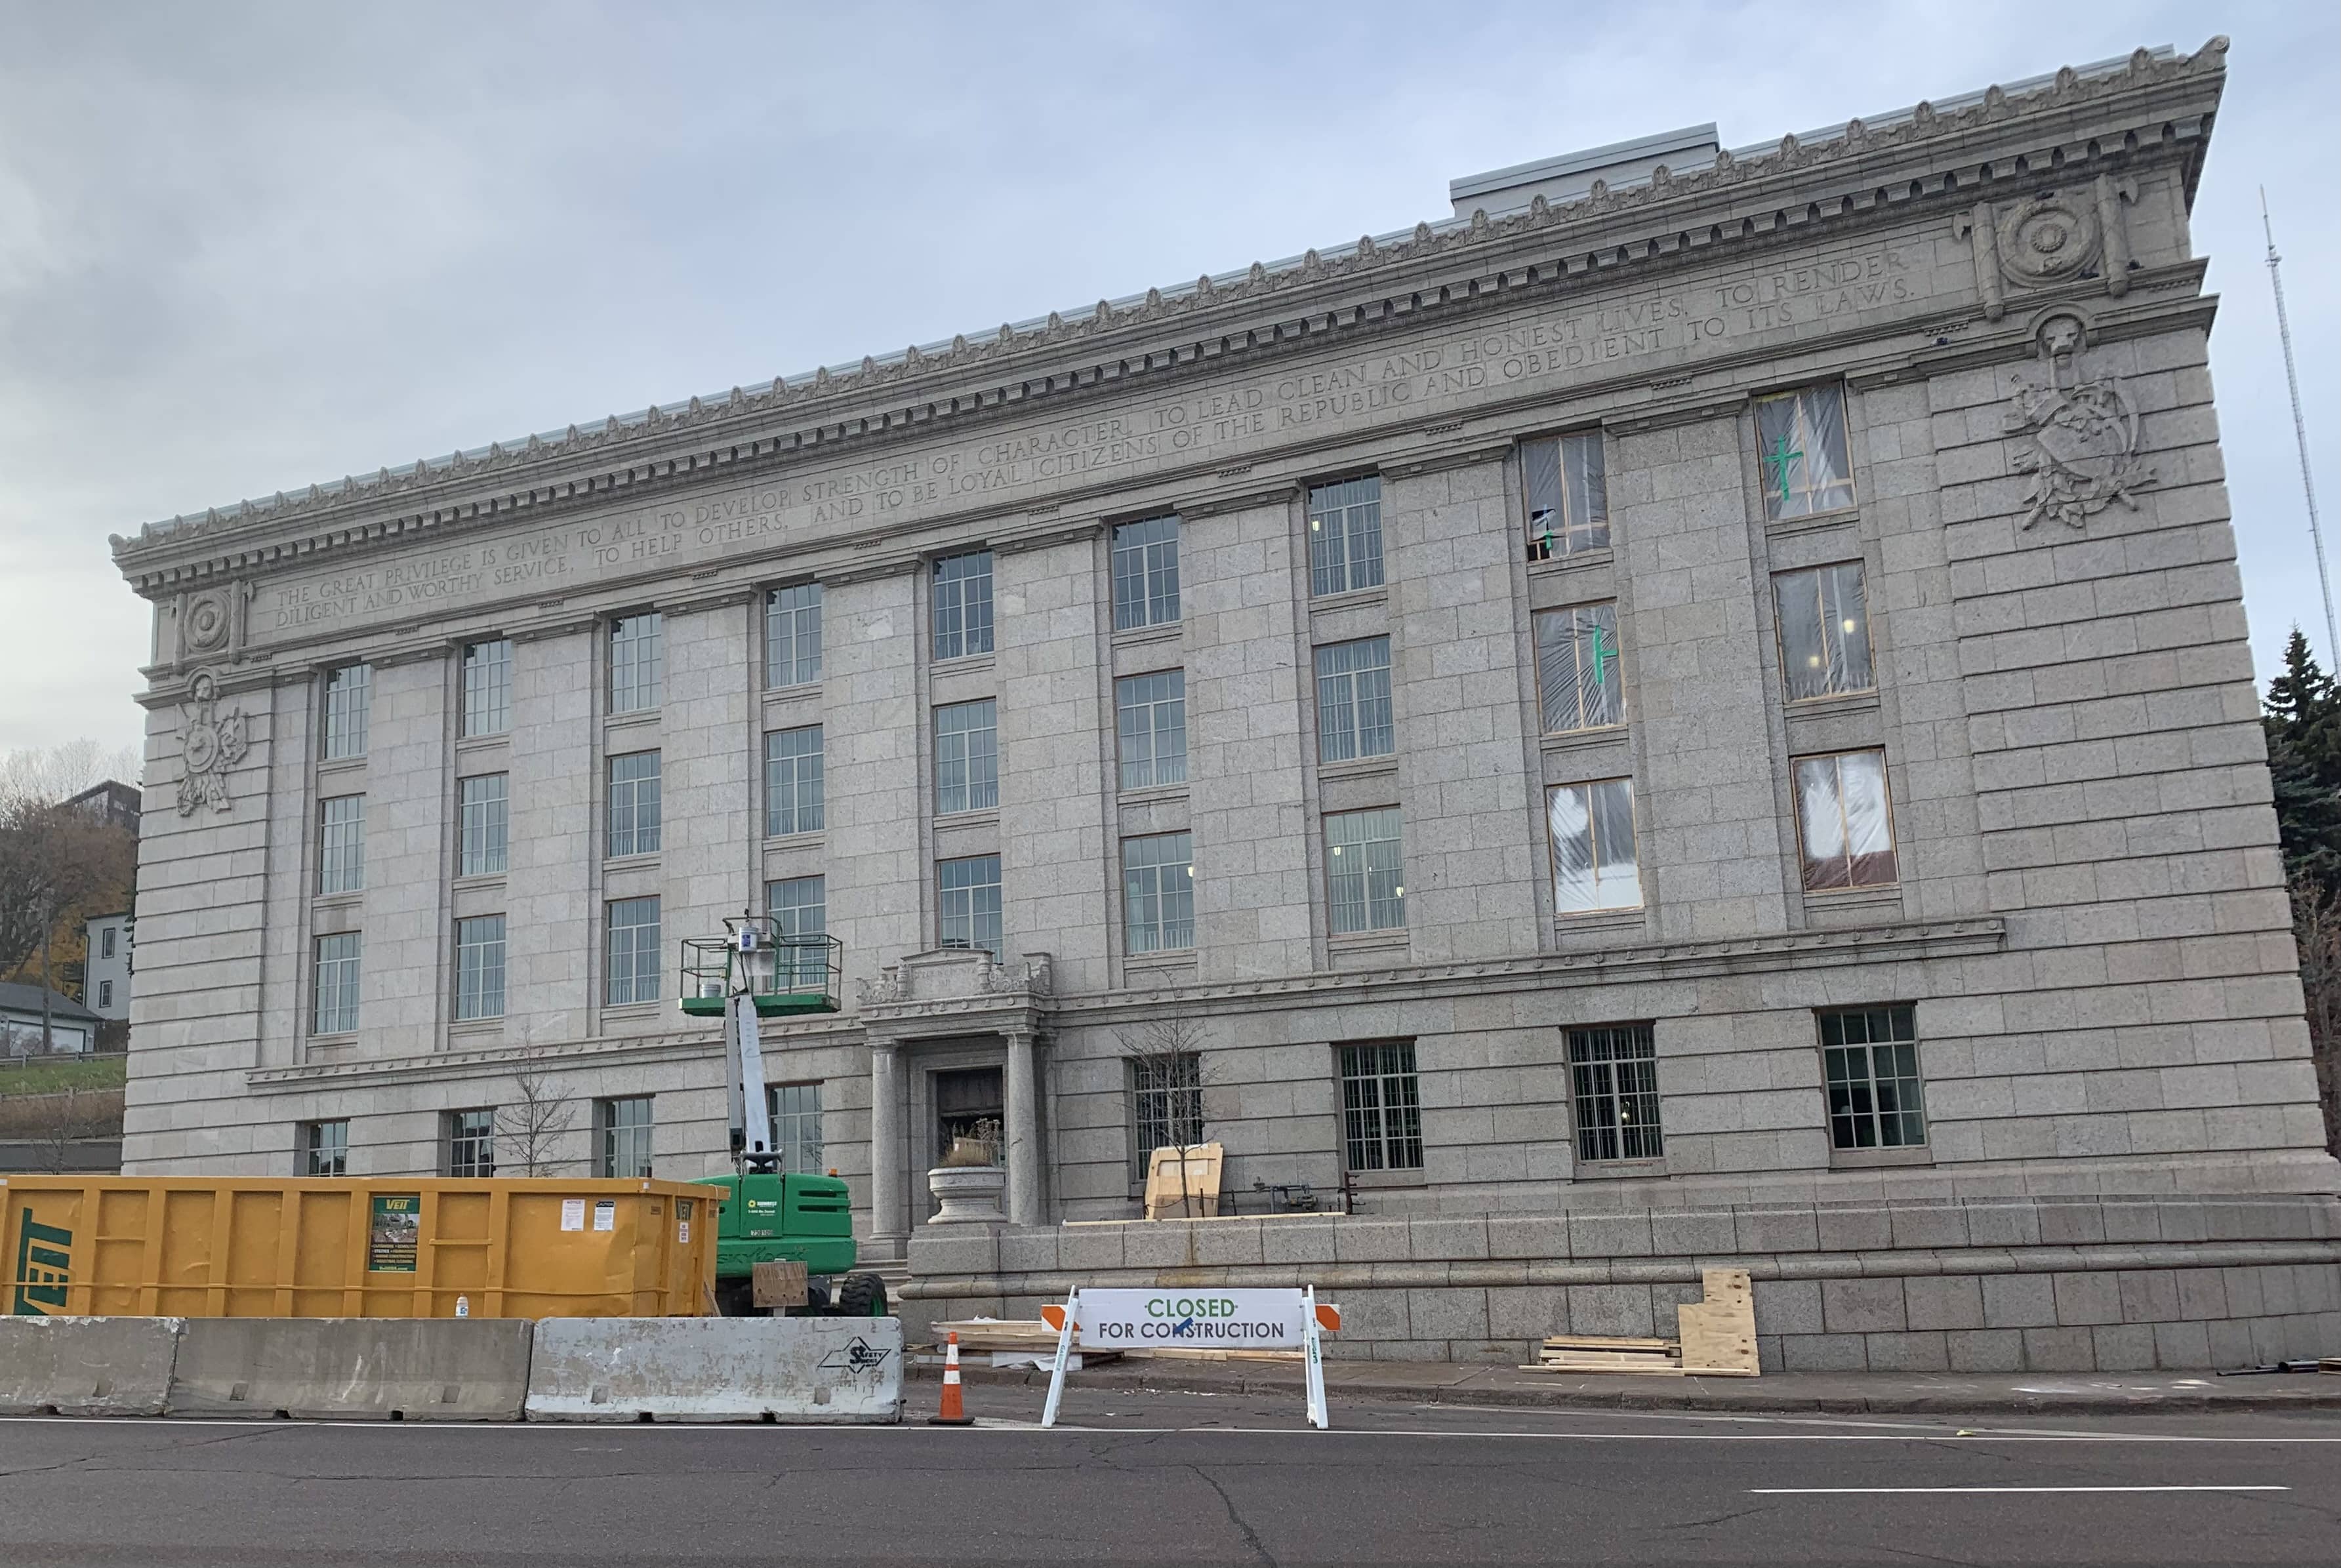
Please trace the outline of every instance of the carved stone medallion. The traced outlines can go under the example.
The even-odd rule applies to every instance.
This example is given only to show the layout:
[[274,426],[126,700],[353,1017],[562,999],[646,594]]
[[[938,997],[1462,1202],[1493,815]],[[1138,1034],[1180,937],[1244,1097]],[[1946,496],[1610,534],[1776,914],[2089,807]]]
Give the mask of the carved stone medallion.
[[2076,316],[2057,313],[2041,323],[2037,336],[2047,384],[2034,387],[2017,377],[2007,428],[2024,443],[2011,464],[2017,472],[2030,475],[2029,509],[2021,525],[2027,531],[2046,516],[2077,529],[2117,500],[2136,511],[2135,491],[2156,483],[2155,471],[2137,458],[2138,415],[2117,382],[2109,378],[2083,379],[2078,360],[2087,340],[2084,323]]
[[230,590],[208,590],[188,594],[184,604],[181,627],[182,657],[190,658],[214,655],[228,650],[233,626]]
[[2022,202],[1999,217],[1997,253],[2001,269],[2013,283],[2035,287],[2075,277],[2087,271],[2098,258],[2101,235],[2093,201],[2070,201],[2052,193]]
[[211,670],[199,670],[190,678],[187,700],[181,703],[183,768],[177,799],[178,812],[187,818],[205,804],[221,812],[230,809],[226,774],[243,760],[248,750],[245,717],[238,706],[223,709],[218,700],[218,680]]

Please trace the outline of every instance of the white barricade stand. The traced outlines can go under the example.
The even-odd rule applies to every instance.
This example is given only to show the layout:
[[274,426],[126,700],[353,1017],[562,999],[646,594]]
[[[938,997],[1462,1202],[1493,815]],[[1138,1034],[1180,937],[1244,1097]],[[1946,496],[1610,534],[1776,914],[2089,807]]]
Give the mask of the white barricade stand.
[[1199,1349],[1284,1349],[1302,1352],[1308,1418],[1319,1429],[1330,1427],[1323,1377],[1320,1335],[1341,1326],[1338,1305],[1317,1304],[1312,1285],[1298,1288],[1074,1289],[1062,1307],[1043,1306],[1042,1316],[1059,1334],[1041,1426],[1053,1426],[1077,1332],[1087,1350]]

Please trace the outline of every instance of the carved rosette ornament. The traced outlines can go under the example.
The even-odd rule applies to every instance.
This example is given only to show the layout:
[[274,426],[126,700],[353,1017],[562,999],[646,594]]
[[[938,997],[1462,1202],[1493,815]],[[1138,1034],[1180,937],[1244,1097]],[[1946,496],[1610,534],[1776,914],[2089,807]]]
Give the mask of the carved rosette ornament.
[[182,612],[180,638],[182,659],[193,659],[217,655],[228,651],[234,626],[232,590],[224,589],[197,591],[187,596]]
[[245,717],[238,706],[223,708],[218,699],[218,678],[211,670],[198,670],[189,680],[187,700],[180,704],[183,771],[176,803],[181,817],[192,816],[205,804],[221,812],[230,809],[226,774],[244,759],[249,748]]
[[2000,268],[2010,281],[2021,285],[2037,287],[2075,277],[2089,270],[2099,257],[2101,234],[2095,206],[2051,194],[2022,202],[1999,217],[1997,250]]
[[2156,483],[2156,474],[2137,458],[2138,415],[2117,382],[2109,378],[2082,379],[2079,361],[2086,343],[2086,325],[2076,316],[2059,313],[2043,322],[2037,334],[2047,382],[2037,387],[2017,377],[2007,429],[2023,443],[2012,464],[2015,471],[2030,476],[2029,508],[2021,526],[2027,531],[2045,517],[2076,529],[2117,501],[2136,511],[2135,491]]

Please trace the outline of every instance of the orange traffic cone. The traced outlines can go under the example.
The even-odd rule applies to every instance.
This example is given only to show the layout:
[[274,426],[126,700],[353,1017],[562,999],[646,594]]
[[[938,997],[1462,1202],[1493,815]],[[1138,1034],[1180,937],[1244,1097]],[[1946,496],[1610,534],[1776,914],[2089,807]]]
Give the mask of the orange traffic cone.
[[948,1335],[945,1363],[942,1376],[939,1414],[929,1419],[929,1424],[953,1426],[971,1426],[976,1423],[963,1412],[958,1340],[955,1331]]

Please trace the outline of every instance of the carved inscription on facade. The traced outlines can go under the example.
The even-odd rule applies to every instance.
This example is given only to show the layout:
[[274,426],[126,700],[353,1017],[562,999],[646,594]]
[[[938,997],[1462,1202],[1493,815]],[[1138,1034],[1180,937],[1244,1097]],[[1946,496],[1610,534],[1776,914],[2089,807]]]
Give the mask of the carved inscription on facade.
[[253,618],[254,639],[271,641],[483,602],[562,596],[576,584],[665,565],[697,565],[744,546],[770,551],[894,522],[917,522],[965,507],[1048,494],[1073,484],[1275,447],[1280,442],[1423,412],[1463,411],[1478,401],[1567,388],[1606,374],[1688,361],[1838,321],[1921,304],[1943,286],[1922,243],[1855,247],[1801,264],[1577,300],[1387,352],[1304,367],[842,470],[814,471],[697,500],[518,533],[397,561],[268,585]]

